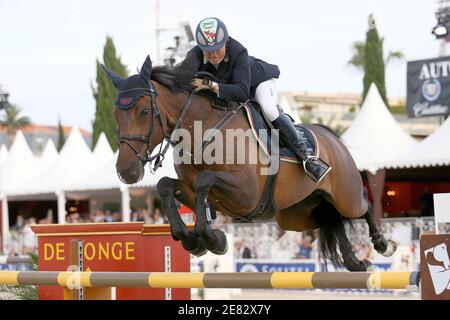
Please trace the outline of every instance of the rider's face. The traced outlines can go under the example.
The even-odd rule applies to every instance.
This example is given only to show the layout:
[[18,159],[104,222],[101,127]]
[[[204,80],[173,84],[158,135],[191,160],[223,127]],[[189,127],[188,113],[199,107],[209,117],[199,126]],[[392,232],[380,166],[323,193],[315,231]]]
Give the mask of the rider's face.
[[225,46],[220,49],[216,51],[204,52],[203,51],[204,55],[208,61],[209,62],[216,65],[220,63],[225,57],[226,53],[226,46]]

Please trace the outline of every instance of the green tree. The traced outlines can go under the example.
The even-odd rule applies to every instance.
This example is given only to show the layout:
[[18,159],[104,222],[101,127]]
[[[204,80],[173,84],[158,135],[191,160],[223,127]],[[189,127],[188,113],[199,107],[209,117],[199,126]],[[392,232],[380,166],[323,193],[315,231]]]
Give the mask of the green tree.
[[369,18],[369,29],[366,34],[366,38],[364,56],[365,61],[364,68],[364,77],[363,82],[364,86],[363,91],[363,100],[364,100],[372,83],[376,85],[384,102],[388,105],[387,101],[385,83],[385,64],[383,58],[383,52],[382,43],[379,37],[375,22],[372,15]]
[[388,105],[385,83],[385,68],[392,60],[401,60],[404,58],[404,54],[399,51],[389,51],[385,59],[383,56],[383,50],[384,38],[379,36],[372,13],[369,17],[369,29],[366,34],[366,42],[357,41],[352,44],[353,55],[348,62],[348,64],[353,66],[359,70],[364,72],[364,77],[363,81],[364,85],[363,94],[363,101],[365,98],[372,82],[376,84],[385,103]]
[[61,150],[65,142],[65,138],[63,126],[62,127],[60,115],[58,113],[58,143],[57,148],[58,152]]
[[[92,86],[93,95],[96,102],[96,109],[95,118],[93,122],[93,139],[92,148],[94,148],[101,132],[104,132],[113,150],[116,150],[118,146],[117,141],[117,130],[115,120],[113,116],[114,102],[117,94],[117,90],[102,69],[98,58],[96,61],[96,88]],[[116,54],[116,50],[112,38],[107,37],[103,53],[103,64],[109,69],[114,71],[123,77],[127,77],[128,73],[124,64],[123,65],[120,58]]]
[[11,145],[15,135],[17,131],[32,124],[31,120],[25,116],[20,116],[21,109],[15,105],[11,105],[9,108],[5,109],[5,113],[0,120],[0,127],[7,127],[7,132],[9,145]]

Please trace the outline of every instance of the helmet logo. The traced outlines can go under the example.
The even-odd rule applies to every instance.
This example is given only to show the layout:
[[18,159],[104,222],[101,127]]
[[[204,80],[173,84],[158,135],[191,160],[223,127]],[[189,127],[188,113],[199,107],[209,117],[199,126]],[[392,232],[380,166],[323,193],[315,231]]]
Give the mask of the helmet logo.
[[217,21],[218,20],[214,19],[209,18],[204,20],[200,23],[200,28],[204,36],[208,43],[209,44],[214,44],[216,39]]

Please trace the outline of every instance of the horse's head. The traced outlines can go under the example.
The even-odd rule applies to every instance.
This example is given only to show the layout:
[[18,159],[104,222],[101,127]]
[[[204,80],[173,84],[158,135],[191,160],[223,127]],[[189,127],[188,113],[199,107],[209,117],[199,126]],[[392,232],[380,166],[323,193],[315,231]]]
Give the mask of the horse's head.
[[119,91],[115,103],[116,107],[114,111],[114,116],[118,125],[119,155],[116,164],[116,169],[120,179],[124,182],[129,184],[137,182],[141,180],[144,174],[144,164],[153,160],[150,155],[156,145],[160,143],[164,138],[162,120],[156,102],[156,91],[151,81],[152,63],[148,55],[139,73],[125,79],[102,65],[103,69]]

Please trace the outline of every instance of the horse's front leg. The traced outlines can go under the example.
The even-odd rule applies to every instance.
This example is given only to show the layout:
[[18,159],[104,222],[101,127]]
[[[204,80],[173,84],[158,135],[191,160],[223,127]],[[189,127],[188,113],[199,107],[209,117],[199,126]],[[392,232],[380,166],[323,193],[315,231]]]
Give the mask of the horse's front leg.
[[201,239],[198,238],[194,232],[189,230],[182,219],[178,211],[174,198],[175,197],[182,203],[187,204],[192,208],[195,200],[195,195],[191,187],[186,183],[181,180],[164,177],[158,182],[157,187],[158,192],[162,200],[164,212],[167,216],[171,227],[172,238],[177,241],[181,241],[184,248],[192,254],[198,256],[205,254],[207,250],[203,244]]
[[251,187],[242,176],[241,174],[234,172],[210,171],[201,171],[198,175],[194,183],[196,219],[195,230],[196,235],[203,240],[203,243],[207,249],[213,253],[222,255],[226,253],[228,248],[226,236],[222,231],[212,228],[212,213],[214,209],[213,204],[208,202],[208,196],[211,189],[214,188],[214,192],[222,195],[226,198],[233,199],[237,207],[243,207],[247,202],[241,200],[243,191],[239,196],[239,186],[244,185],[251,189]]

